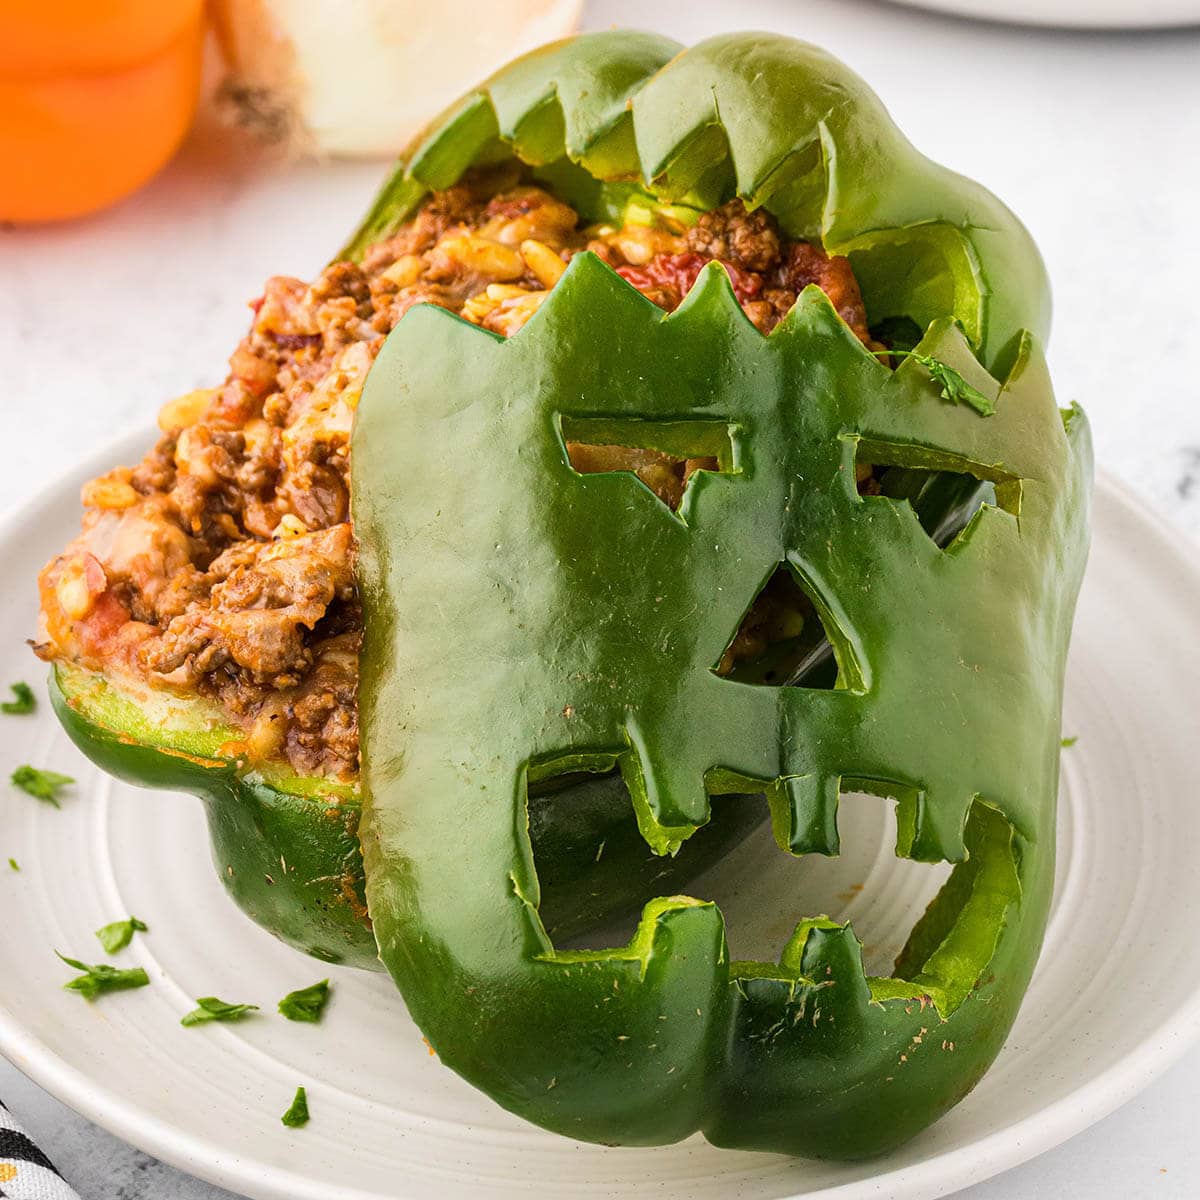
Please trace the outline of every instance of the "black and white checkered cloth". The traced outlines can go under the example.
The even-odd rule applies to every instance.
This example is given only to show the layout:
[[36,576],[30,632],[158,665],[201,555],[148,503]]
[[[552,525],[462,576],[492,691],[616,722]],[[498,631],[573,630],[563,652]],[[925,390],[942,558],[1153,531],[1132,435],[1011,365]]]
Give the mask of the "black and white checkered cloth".
[[51,1162],[20,1127],[0,1101],[0,1197],[16,1200],[80,1200],[77,1192],[66,1183]]

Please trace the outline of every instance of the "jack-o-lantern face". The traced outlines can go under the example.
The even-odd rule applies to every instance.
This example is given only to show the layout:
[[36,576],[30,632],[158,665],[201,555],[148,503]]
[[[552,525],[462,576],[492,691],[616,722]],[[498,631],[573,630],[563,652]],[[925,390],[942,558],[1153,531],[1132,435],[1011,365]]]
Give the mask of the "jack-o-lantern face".
[[[364,696],[368,895],[383,954],[442,1059],[521,1113],[571,1134],[618,1141],[643,1128],[651,1141],[703,1128],[715,1141],[816,1153],[894,1141],[913,1129],[897,1097],[922,1092],[921,1123],[960,1096],[998,1049],[1034,959],[1050,890],[1062,648],[1081,556],[1076,526],[1086,471],[1082,419],[1060,417],[1035,349],[1026,343],[1003,384],[989,379],[953,325],[934,325],[921,347],[997,398],[993,417],[944,401],[918,365],[892,372],[864,349],[814,288],[768,339],[742,317],[721,268],[711,267],[681,310],[666,318],[595,259],[581,256],[530,325],[506,344],[436,309],[414,311],[393,334],[367,387],[356,437],[356,506],[368,616]],[[896,978],[865,980],[852,932],[822,920],[801,922],[776,964],[726,962],[720,911],[692,899],[655,900],[631,945],[604,953],[556,952],[542,929],[524,810],[528,779],[620,764],[648,844],[668,853],[708,819],[710,791],[768,791],[777,838],[791,853],[835,852],[838,793],[848,783],[897,798],[902,855],[963,863],[910,941]],[[757,592],[782,563],[811,600],[835,650],[837,687],[768,687],[721,677],[713,669]],[[908,502],[857,494],[854,464],[866,461],[957,470],[996,482],[997,495],[946,550],[929,539]],[[725,440],[717,470],[694,473],[677,514],[628,473],[576,474],[565,456],[562,426],[587,422],[610,437],[695,451]],[[750,1118],[746,1089],[773,1097]]]
[[[436,308],[414,308],[391,335],[366,385],[354,436],[354,507],[366,617],[362,689],[367,893],[382,957],[440,1058],[516,1113],[573,1137],[616,1143],[664,1143],[700,1129],[717,1144],[852,1158],[900,1143],[961,1099],[990,1063],[1009,1028],[1035,962],[1050,899],[1062,674],[1071,616],[1084,558],[1090,451],[1083,415],[1058,412],[1034,338],[1014,338],[1001,380],[982,367],[953,315],[929,323],[919,348],[995,402],[992,416],[945,399],[917,361],[892,371],[852,335],[822,293],[811,287],[769,338],[746,321],[719,266],[709,266],[680,310],[666,317],[594,257],[581,254],[523,331],[504,342]],[[625,777],[645,842],[671,854],[709,819],[711,794],[766,792],[781,853],[837,853],[837,797],[853,787],[896,799],[901,856],[957,864],[888,978],[866,978],[852,929],[803,912],[775,962],[729,962],[720,910],[702,898],[655,898],[629,945],[606,950],[556,950],[542,923],[526,810],[527,785],[550,775],[616,766]],[[834,687],[789,687],[716,669],[755,598],[780,571],[808,604],[837,661]],[[991,483],[995,495],[947,547],[928,536],[907,500],[858,494],[855,467],[862,462],[958,473]],[[673,512],[628,472],[577,473],[564,449],[572,436],[707,458]]]

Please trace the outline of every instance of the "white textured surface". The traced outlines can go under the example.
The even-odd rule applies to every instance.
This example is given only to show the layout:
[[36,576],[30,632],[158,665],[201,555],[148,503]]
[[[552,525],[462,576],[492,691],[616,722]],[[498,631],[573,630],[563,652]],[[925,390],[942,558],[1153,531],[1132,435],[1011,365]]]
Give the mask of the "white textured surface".
[[[652,9],[631,2],[588,5],[589,26],[647,23],[687,41],[730,27],[773,28],[821,42],[867,76],[923,151],[988,184],[1024,218],[1043,248],[1056,291],[1056,327],[1049,354],[1061,398],[1084,401],[1094,421],[1099,457],[1183,529],[1200,532],[1200,384],[1194,276],[1199,256],[1200,33],[1071,35],[982,25],[854,0],[741,0],[736,4],[659,0]],[[163,398],[213,380],[247,321],[244,305],[271,272],[312,273],[362,211],[383,168],[368,166],[274,169],[198,135],[164,176],[131,202],[101,217],[62,229],[0,232],[0,353],[5,366],[0,435],[10,450],[0,485],[0,507],[10,506],[122,426],[143,428]],[[1200,1150],[1193,1135],[1200,1108],[1200,1054],[1195,1054],[1131,1105],[1058,1151],[966,1193],[973,1200],[1192,1197],[1200,1190]],[[150,1162],[68,1112],[0,1063],[0,1092],[75,1181],[105,1200],[211,1200],[219,1193]],[[1099,1044],[1091,1052],[1104,1060],[1112,1050]],[[8,588],[27,586],[13,571]]]

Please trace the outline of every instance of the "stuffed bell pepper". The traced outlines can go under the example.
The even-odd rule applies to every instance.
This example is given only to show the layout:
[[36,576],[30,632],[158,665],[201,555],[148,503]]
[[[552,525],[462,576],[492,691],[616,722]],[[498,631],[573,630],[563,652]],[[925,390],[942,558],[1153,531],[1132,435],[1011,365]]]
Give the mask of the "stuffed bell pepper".
[[[663,1144],[701,1130],[715,1144],[848,1159],[882,1152],[918,1132],[968,1093],[1002,1045],[1035,964],[1051,898],[1062,671],[1086,549],[1091,450],[1084,416],[1056,406],[1042,355],[1050,302],[1041,259],[1023,227],[992,194],[920,156],[860,79],[815,47],[769,34],[722,35],[687,49],[656,35],[609,31],[565,40],[514,61],[462,99],[418,138],[343,251],[315,280],[269,279],[223,384],[169,402],[147,458],[87,484],[83,531],[41,574],[42,637],[57,712],[77,745],[115,775],[203,797],[221,878],[248,914],[291,943],[327,959],[386,967],[440,1059],[509,1110],[569,1137],[615,1144]],[[866,977],[852,927],[802,911],[772,961],[731,961],[720,908],[687,887],[767,818],[781,855],[837,854],[839,795],[851,790],[895,801],[899,856],[955,864],[887,977]],[[603,923],[630,910],[642,913],[631,941],[606,944]]]

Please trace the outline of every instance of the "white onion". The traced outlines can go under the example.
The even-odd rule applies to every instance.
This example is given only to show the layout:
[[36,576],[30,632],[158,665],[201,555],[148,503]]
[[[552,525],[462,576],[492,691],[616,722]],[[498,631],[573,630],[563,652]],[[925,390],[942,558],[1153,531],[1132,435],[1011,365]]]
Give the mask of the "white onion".
[[221,90],[222,102],[236,121],[294,153],[368,157],[396,155],[423,124],[473,84],[516,55],[571,32],[577,24],[582,0],[214,0],[212,10],[229,74]]

